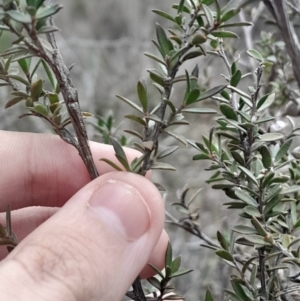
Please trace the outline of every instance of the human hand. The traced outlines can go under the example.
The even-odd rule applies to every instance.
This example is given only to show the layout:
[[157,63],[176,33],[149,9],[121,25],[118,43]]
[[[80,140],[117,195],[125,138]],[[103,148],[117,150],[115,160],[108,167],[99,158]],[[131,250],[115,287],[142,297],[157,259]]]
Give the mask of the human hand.
[[[32,300],[80,301],[97,300],[121,300],[135,278],[142,271],[141,276],[150,276],[151,270],[145,267],[148,261],[159,267],[163,267],[164,255],[168,239],[163,229],[164,211],[161,196],[153,184],[148,180],[138,175],[122,172],[111,172],[111,167],[98,159],[102,157],[115,161],[113,149],[109,146],[91,142],[91,147],[100,176],[90,183],[88,174],[76,150],[53,135],[30,134],[6,132],[0,132],[0,211],[4,212],[9,203],[12,210],[12,229],[22,241],[7,257],[5,248],[1,248],[0,277],[0,300]],[[126,153],[131,160],[139,153],[128,149]],[[1,214],[0,224],[5,225],[5,215]]]

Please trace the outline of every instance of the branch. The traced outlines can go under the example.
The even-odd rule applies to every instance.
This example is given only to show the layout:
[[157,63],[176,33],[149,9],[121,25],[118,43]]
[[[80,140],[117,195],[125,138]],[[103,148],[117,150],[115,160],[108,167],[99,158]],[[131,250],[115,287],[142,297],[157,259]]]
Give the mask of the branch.
[[290,21],[287,13],[286,0],[273,0],[272,2],[269,0],[262,0],[274,18],[278,26],[281,36],[284,41],[286,45],[287,52],[290,58],[292,63],[294,76],[300,89],[300,68],[299,70],[300,62],[300,54],[298,38],[295,32],[293,25]]

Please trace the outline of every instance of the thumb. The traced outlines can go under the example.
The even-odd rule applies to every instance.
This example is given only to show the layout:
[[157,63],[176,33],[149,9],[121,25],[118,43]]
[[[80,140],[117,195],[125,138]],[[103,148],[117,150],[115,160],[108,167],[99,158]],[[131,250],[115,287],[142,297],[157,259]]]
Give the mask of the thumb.
[[91,182],[77,193],[54,215],[23,240],[0,264],[0,300],[55,300],[74,301],[101,300],[105,301],[120,300],[145,265],[162,232],[164,215],[163,204],[160,194],[152,183],[143,177],[134,174],[122,172],[114,172],[102,176]]

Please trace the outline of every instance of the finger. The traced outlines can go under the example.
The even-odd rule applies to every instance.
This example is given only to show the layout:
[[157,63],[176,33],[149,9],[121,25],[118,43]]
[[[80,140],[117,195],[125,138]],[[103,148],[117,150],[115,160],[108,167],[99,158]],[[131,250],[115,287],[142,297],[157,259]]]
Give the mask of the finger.
[[[37,206],[60,207],[77,191],[89,182],[90,178],[86,169],[76,149],[63,141],[57,135],[51,135],[9,132],[0,131],[0,192],[0,211],[5,211],[6,206],[10,203],[12,210],[30,206]],[[112,146],[91,142],[90,143],[95,163],[100,175],[114,170],[107,163],[100,161],[100,158],[106,158],[111,160],[120,165],[116,160]],[[134,150],[124,148],[130,162],[136,157],[140,156],[140,153]]]
[[120,300],[138,274],[145,265],[162,232],[164,216],[163,203],[160,194],[152,183],[143,177],[131,173],[115,172],[101,176],[87,185],[72,197],[66,205],[27,237],[0,264],[0,300],[20,301],[25,300],[75,300],[79,301],[92,300]]
[[[59,208],[43,207],[28,207],[17,210],[11,212],[12,225],[12,229],[14,233],[17,237],[20,242],[55,213],[59,210]],[[150,277],[155,274],[154,270],[148,265],[149,263],[161,269],[164,267],[164,256],[165,252],[169,239],[168,235],[164,229],[154,249],[151,254],[147,263],[140,274],[141,278],[145,279]],[[8,254],[8,252],[5,246],[1,246],[0,249],[0,260],[4,259]],[[1,212],[0,217],[0,224],[5,225],[6,214]]]

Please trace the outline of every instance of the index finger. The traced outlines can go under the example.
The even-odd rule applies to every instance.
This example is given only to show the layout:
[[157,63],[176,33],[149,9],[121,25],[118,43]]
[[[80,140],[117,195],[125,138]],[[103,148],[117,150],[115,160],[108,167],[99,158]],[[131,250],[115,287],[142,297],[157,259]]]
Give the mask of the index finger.
[[[7,205],[10,204],[12,210],[30,206],[37,206],[60,207],[77,191],[91,180],[85,166],[76,149],[63,141],[56,135],[37,134],[0,131],[0,207],[0,211],[4,211]],[[94,142],[90,142],[90,145],[96,166],[100,175],[113,171],[113,168],[106,163],[98,160],[101,158],[106,158],[117,163],[112,146]],[[126,154],[129,161],[140,156],[139,152],[133,149],[125,148]]]

